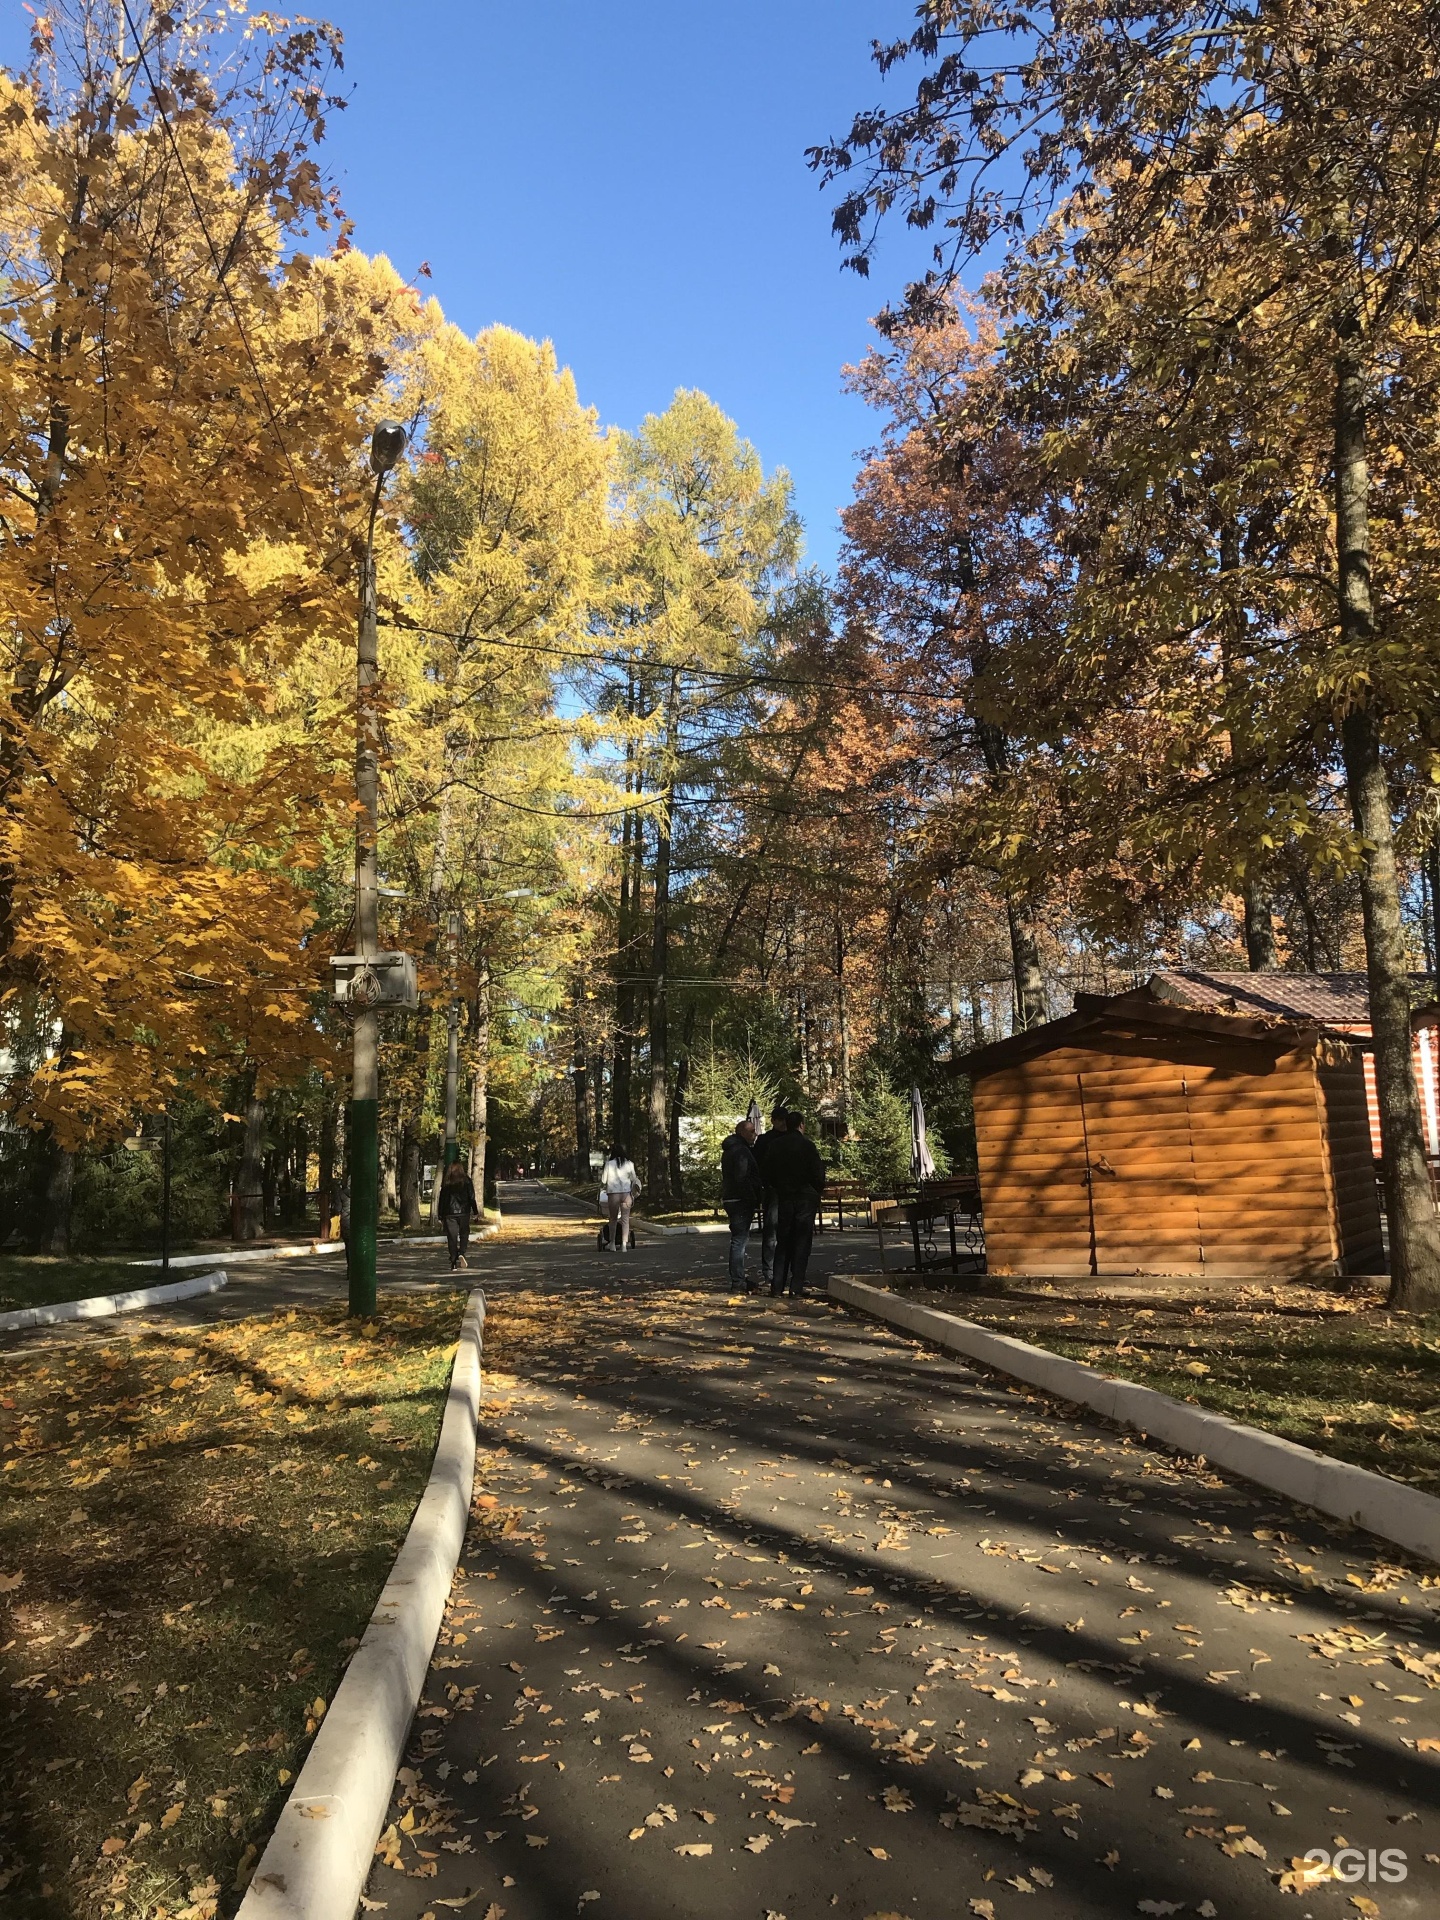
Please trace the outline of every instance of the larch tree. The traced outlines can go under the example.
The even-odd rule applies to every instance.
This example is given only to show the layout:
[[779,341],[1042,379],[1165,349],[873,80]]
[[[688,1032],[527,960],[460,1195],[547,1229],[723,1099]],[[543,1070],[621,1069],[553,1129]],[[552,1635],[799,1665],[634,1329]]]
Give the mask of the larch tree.
[[[716,405],[698,391],[680,391],[664,414],[647,416],[636,435],[619,438],[615,502],[618,540],[610,593],[596,639],[629,659],[622,688],[612,687],[607,703],[623,725],[623,781],[628,800],[622,828],[618,955],[619,1027],[627,1055],[614,1078],[625,1086],[638,976],[646,983],[649,1084],[644,1104],[650,1195],[664,1205],[678,1175],[678,1104],[672,1100],[671,959],[677,816],[709,792],[721,743],[733,737],[750,712],[743,683],[761,648],[771,594],[793,571],[800,548],[787,474],[765,475],[758,455]],[[652,847],[648,952],[639,952],[646,843]]]

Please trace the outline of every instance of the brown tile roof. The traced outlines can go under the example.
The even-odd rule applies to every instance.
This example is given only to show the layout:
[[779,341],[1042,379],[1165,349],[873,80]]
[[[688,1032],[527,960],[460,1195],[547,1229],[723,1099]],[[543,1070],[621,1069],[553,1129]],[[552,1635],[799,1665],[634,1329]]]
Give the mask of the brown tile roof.
[[[1154,973],[1146,985],[1154,998],[1192,1008],[1320,1023],[1335,1027],[1368,1027],[1370,1022],[1368,980],[1362,972],[1306,973],[1280,971],[1246,972],[1215,972],[1197,969],[1177,969]],[[1428,975],[1412,974],[1412,1004],[1419,1006],[1434,999],[1434,987]]]

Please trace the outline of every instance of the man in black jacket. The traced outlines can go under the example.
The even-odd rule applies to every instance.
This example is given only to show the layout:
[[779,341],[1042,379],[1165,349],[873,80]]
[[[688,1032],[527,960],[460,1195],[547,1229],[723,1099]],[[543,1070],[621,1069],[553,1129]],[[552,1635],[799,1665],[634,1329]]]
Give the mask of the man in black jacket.
[[722,1201],[728,1217],[730,1230],[729,1257],[729,1278],[735,1291],[757,1291],[746,1283],[745,1258],[751,1224],[761,1203],[762,1185],[760,1169],[754,1153],[755,1131],[753,1124],[747,1119],[738,1123],[734,1132],[723,1141],[721,1149]]
[[803,1133],[803,1116],[792,1110],[787,1117],[786,1134],[777,1136],[765,1167],[765,1179],[777,1197],[777,1255],[772,1293],[787,1291],[796,1298],[804,1297],[815,1219],[825,1184],[825,1169],[817,1148]]
[[770,1159],[777,1142],[787,1132],[788,1112],[783,1106],[777,1105],[772,1113],[770,1130],[754,1142],[754,1154],[760,1170],[762,1189],[761,1289],[774,1289],[778,1229],[779,1198],[770,1175]]

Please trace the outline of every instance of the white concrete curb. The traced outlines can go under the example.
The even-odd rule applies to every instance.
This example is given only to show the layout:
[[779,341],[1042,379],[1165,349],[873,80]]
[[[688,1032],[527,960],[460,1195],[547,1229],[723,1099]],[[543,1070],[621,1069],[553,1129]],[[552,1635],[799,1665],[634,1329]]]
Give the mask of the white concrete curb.
[[[343,1239],[259,1249],[228,1250],[225,1255],[227,1265],[245,1262],[300,1258],[345,1251]],[[402,1246],[443,1245],[446,1237],[442,1235],[394,1235],[380,1239],[377,1244],[380,1252]],[[172,1268],[206,1264],[218,1256],[213,1254],[171,1256],[169,1264]],[[499,1221],[487,1223],[473,1234],[472,1239],[481,1237],[487,1232],[498,1230]],[[159,1259],[146,1259],[129,1263],[138,1267],[158,1267],[164,1263]]]
[[830,1297],[1113,1420],[1172,1447],[1405,1548],[1432,1561],[1440,1562],[1440,1498],[1225,1417],[1184,1403],[1156,1389],[1107,1376],[1090,1367],[951,1314],[912,1303],[885,1290],[842,1276],[829,1278]]
[[466,1533],[474,1475],[486,1296],[476,1288],[464,1314],[439,1441],[429,1481],[368,1627],[342,1679],[237,1913],[237,1920],[354,1920],[436,1640]]
[[0,1333],[87,1319],[101,1318],[214,1293],[227,1285],[225,1271],[215,1271],[209,1274],[171,1283],[108,1295],[94,1296],[81,1300],[8,1311],[0,1315]]

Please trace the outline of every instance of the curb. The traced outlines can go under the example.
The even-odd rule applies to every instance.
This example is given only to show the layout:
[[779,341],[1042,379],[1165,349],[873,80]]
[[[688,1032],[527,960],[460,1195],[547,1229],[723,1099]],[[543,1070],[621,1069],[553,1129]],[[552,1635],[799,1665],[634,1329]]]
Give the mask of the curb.
[[350,1661],[239,1907],[236,1920],[353,1920],[371,1866],[466,1534],[474,1476],[485,1305],[484,1292],[472,1291],[463,1320],[437,1449],[429,1481],[359,1647]]
[[219,1270],[206,1275],[158,1286],[66,1302],[9,1311],[0,1315],[0,1333],[116,1315],[155,1305],[165,1304],[214,1293],[227,1285],[226,1272]]
[[829,1297],[1035,1386],[1208,1463],[1429,1559],[1440,1563],[1440,1498],[1218,1414],[1191,1406],[1155,1389],[1107,1376],[1090,1367],[954,1315],[904,1301],[886,1291],[843,1276],[830,1277]]
[[[225,1254],[227,1265],[248,1262],[301,1258],[344,1251],[344,1240],[317,1241],[304,1244],[252,1250],[231,1250]],[[376,1242],[381,1252],[397,1247],[446,1244],[444,1233],[437,1235],[390,1236]],[[210,1254],[172,1256],[169,1262],[171,1268],[206,1264],[218,1256]],[[486,1232],[498,1230],[500,1221],[489,1222],[471,1237],[480,1238]],[[158,1267],[164,1263],[158,1259],[147,1259],[130,1263],[138,1267]]]

